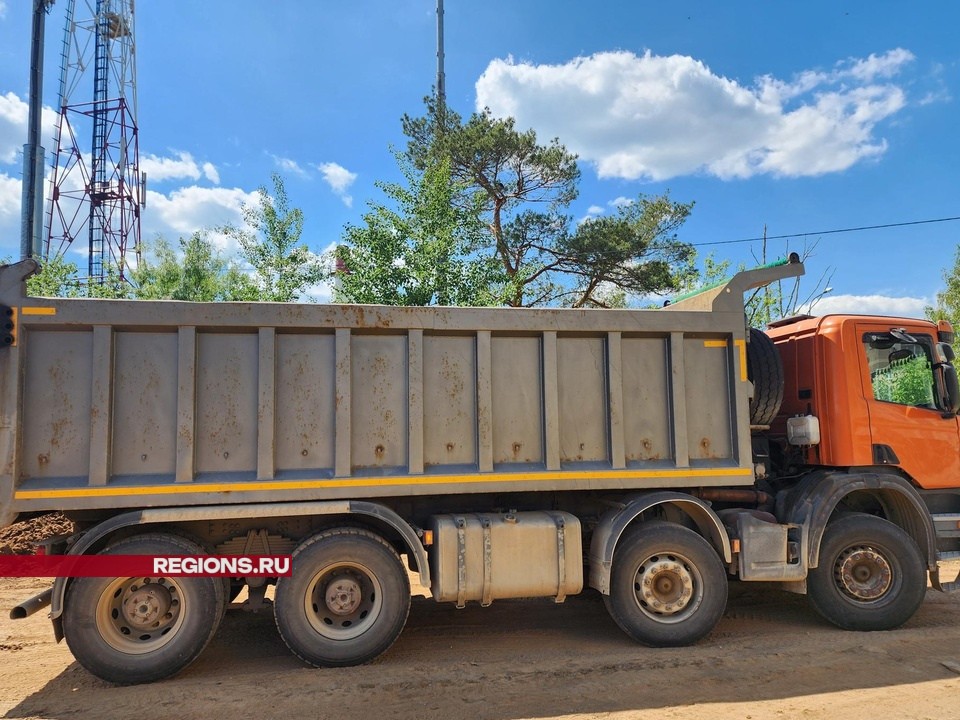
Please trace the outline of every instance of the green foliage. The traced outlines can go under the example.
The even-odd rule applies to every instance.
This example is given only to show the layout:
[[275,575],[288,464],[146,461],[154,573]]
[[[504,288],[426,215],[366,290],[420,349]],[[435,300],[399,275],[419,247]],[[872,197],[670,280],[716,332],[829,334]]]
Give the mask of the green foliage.
[[274,192],[272,196],[261,186],[256,206],[243,208],[245,228],[228,226],[222,230],[239,243],[243,260],[252,268],[252,273],[247,273],[238,261],[226,258],[214,247],[205,231],[195,232],[189,239],[179,238],[177,248],[161,238],[145,252],[137,268],[130,273],[130,284],[111,274],[101,283],[86,283],[79,278],[77,265],[59,257],[44,263],[39,273],[27,280],[28,292],[35,296],[164,299],[199,301],[267,301],[288,302],[296,300],[325,277],[326,273],[320,259],[299,242],[303,226],[302,210],[290,207],[282,179],[273,175]]
[[872,375],[874,397],[878,400],[913,406],[934,406],[933,390],[933,375],[929,360],[921,355],[896,361]]
[[581,223],[573,234],[561,240],[556,247],[561,271],[577,279],[574,288],[564,296],[575,308],[590,304],[600,306],[605,305],[596,294],[605,284],[636,295],[650,295],[681,286],[686,279],[695,273],[694,264],[695,252],[691,245],[678,241],[676,232],[689,216],[694,204],[675,203],[666,195],[651,198],[640,196],[635,202],[622,206],[615,217],[598,217]]
[[245,229],[229,225],[222,230],[239,243],[242,258],[253,268],[253,284],[256,301],[291,302],[302,298],[306,291],[321,281],[327,274],[319,257],[312,253],[305,244],[300,243],[303,226],[303,214],[299,208],[290,208],[282,178],[275,173],[272,177],[274,191],[272,197],[264,186],[259,188],[257,205],[243,208]]
[[53,258],[41,266],[41,271],[27,280],[27,291],[34,296],[83,298],[169,299],[194,301],[249,300],[256,299],[256,289],[248,276],[233,262],[226,260],[214,247],[204,232],[197,232],[190,239],[179,238],[179,252],[166,240],[158,238],[152,246],[148,244],[139,265],[131,274],[131,284],[110,273],[103,283],[89,284],[79,279],[77,266],[61,257]]
[[496,288],[502,281],[497,264],[474,254],[481,241],[483,229],[475,214],[460,207],[453,201],[458,188],[451,183],[449,162],[445,158],[431,159],[421,174],[398,157],[409,185],[382,183],[377,184],[398,209],[394,210],[385,205],[372,203],[362,226],[346,226],[345,243],[337,251],[334,296],[337,301],[397,305],[488,305],[497,302]]
[[222,301],[255,299],[256,291],[250,278],[241,271],[235,262],[228,261],[213,245],[204,232],[196,232],[189,239],[179,238],[179,254],[166,240],[159,238],[149,252],[145,254],[139,266],[133,273],[137,299],[169,299],[187,301]]
[[42,264],[38,273],[27,279],[26,283],[28,295],[39,297],[84,297],[83,287],[77,277],[78,269],[76,264],[67,261],[62,257],[56,257]]
[[[542,291],[555,286],[549,274],[556,267],[533,251],[541,240],[553,241],[564,232],[569,220],[555,213],[576,199],[579,174],[575,155],[568,152],[556,139],[546,145],[539,145],[534,131],[516,131],[514,119],[494,119],[489,110],[473,114],[465,123],[457,113],[445,108],[440,114],[433,98],[427,98],[427,114],[419,118],[403,117],[403,129],[409,140],[406,155],[413,167],[422,172],[439,157],[449,164],[451,178],[460,190],[452,200],[487,226],[488,234],[484,255],[495,259],[501,266],[506,279],[499,302],[515,306],[547,303],[556,293]],[[547,205],[547,214],[529,211],[508,224],[514,213],[528,203]],[[526,284],[537,283],[533,290],[539,297],[525,299]],[[531,231],[535,236],[532,242],[527,241]]]
[[85,296],[91,298],[114,299],[130,299],[135,297],[135,289],[130,283],[123,279],[114,271],[111,268],[102,282],[92,283],[87,283]]
[[566,206],[575,199],[580,175],[576,156],[570,153],[555,139],[546,145],[538,145],[534,130],[518,131],[512,118],[495,119],[488,109],[474,114],[464,123],[458,114],[446,108],[442,114],[437,112],[435,98],[426,98],[427,114],[419,118],[404,116],[402,120],[403,130],[408,139],[407,157],[418,170],[423,171],[435,156],[449,158],[451,176],[472,194],[477,194],[494,223],[504,212],[521,203],[546,203],[556,206]]
[[944,290],[936,294],[936,306],[926,306],[925,313],[927,318],[934,321],[947,320],[955,327],[960,327],[960,245],[954,255],[953,267],[943,271],[942,276],[946,286]]
[[[348,265],[351,277],[343,276],[340,297],[395,303],[453,302],[460,304],[623,306],[628,293],[650,293],[676,288],[691,270],[692,252],[675,235],[693,206],[674,203],[667,197],[641,198],[614,217],[593,219],[576,226],[564,211],[576,197],[580,174],[575,157],[555,139],[540,145],[533,131],[517,131],[513,119],[495,119],[488,110],[466,119],[428,99],[425,117],[403,117],[403,129],[409,141],[401,161],[408,187],[383,186],[396,210],[376,204],[365,218],[366,228],[348,228],[339,258]],[[364,294],[364,282],[377,288]],[[465,286],[462,292],[451,291],[456,284]]]
[[109,272],[102,283],[88,283],[79,278],[77,265],[60,256],[51,259],[41,264],[39,272],[26,280],[27,291],[31,296],[44,297],[87,297],[113,299],[124,299],[133,297],[133,288],[113,272]]

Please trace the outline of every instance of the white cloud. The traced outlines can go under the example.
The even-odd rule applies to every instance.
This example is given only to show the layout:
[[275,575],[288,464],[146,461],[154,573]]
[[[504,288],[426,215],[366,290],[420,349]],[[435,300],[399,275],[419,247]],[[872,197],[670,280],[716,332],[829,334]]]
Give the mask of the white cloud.
[[220,181],[219,173],[216,167],[210,162],[205,162],[202,166],[202,170],[205,177],[214,184],[219,185]]
[[908,50],[896,49],[882,55],[844,61],[828,72],[807,71],[786,82],[765,75],[749,87],[713,73],[705,64],[687,56],[636,55],[629,52],[606,52],[575,59],[562,65],[541,65],[498,59],[491,62],[476,83],[477,108],[489,107],[496,117],[514,116],[520,128],[533,127],[543,139],[556,137],[584,160],[593,163],[601,177],[662,179],[701,172],[727,179],[763,174],[782,176],[810,176],[843,170],[860,161],[883,154],[887,142],[875,136],[876,124],[901,110],[906,104],[905,92],[890,80],[914,57]]
[[0,19],[5,19],[7,11],[7,4],[5,0],[0,0]]
[[28,105],[12,92],[8,92],[4,95],[0,95],[0,162],[13,164],[26,138],[26,128],[28,117]]
[[[159,233],[171,236],[186,235],[203,228],[210,228],[228,223],[242,224],[241,206],[255,204],[259,198],[258,193],[236,188],[206,188],[190,185],[166,193],[148,190],[148,201],[142,217],[142,236],[148,238]],[[7,257],[15,258],[19,253],[21,185],[19,164],[22,146],[26,139],[28,105],[15,94],[0,94],[0,164],[17,164],[16,173],[0,172],[0,258]],[[202,178],[217,185],[221,180],[214,163],[197,161],[190,153],[175,150],[170,158],[148,154],[141,156],[141,169],[147,172],[150,185],[170,180],[198,181]],[[54,151],[52,147],[57,114],[49,108],[43,108],[43,140],[47,147],[48,166]],[[66,177],[66,186],[72,190],[82,187],[79,172]],[[210,237],[224,249],[233,250],[226,238],[213,233]],[[89,167],[89,159],[85,154],[84,161]]]
[[868,58],[862,60],[852,59],[852,63],[848,70],[840,69],[840,75],[848,74],[852,77],[864,82],[872,82],[877,79],[889,79],[897,75],[903,65],[914,60],[915,56],[906,49],[898,48],[879,56],[872,53]]
[[181,151],[174,151],[174,157],[162,157],[151,154],[146,154],[140,158],[140,170],[147,173],[148,182],[162,182],[167,180],[178,179],[198,180],[204,177],[215,184],[219,184],[219,175],[214,165],[208,162],[199,164],[190,153]]
[[604,214],[605,208],[598,205],[591,205],[586,211],[585,215],[577,220],[577,226],[581,225],[586,222],[594,219]]
[[19,255],[21,209],[21,183],[20,179],[0,173],[0,258],[16,259]]
[[941,63],[934,63],[926,80],[930,88],[923,95],[918,102],[918,105],[923,106],[938,103],[946,103],[952,101],[952,96],[948,85],[945,78],[947,73],[946,67]]
[[[156,234],[167,235],[187,235],[204,228],[213,228],[227,224],[242,225],[242,206],[256,204],[259,196],[256,192],[248,192],[239,188],[208,188],[192,186],[177,189],[167,195],[153,191],[148,191],[147,206],[143,214],[142,236],[148,238]],[[211,234],[214,243],[225,250],[235,250],[225,235]]]
[[[211,162],[198,163],[190,153],[182,151],[173,151],[173,157],[163,157],[151,154],[143,154],[140,159],[141,170],[147,172],[149,182],[161,182],[174,179],[198,180],[203,177],[215,184],[219,184],[219,174],[216,167]],[[29,111],[28,104],[14,93],[8,92],[0,96],[0,163],[11,164],[20,162],[19,157],[27,137],[27,127]],[[58,113],[48,107],[43,107],[41,118],[42,122],[41,139],[46,149],[47,165],[51,161],[56,150],[55,138]],[[85,162],[89,167],[89,155],[84,153]]]
[[328,184],[333,191],[344,203],[348,207],[352,207],[353,200],[348,191],[357,178],[357,174],[350,171],[335,162],[328,162],[316,166],[321,173],[324,181]]
[[[305,289],[302,295],[303,299],[310,302],[328,303],[332,301],[333,293],[333,287],[331,283],[326,281],[322,281]],[[331,265],[330,269],[332,269],[332,254],[339,242],[335,241],[330,243],[319,253],[310,253],[312,259],[319,259],[324,262],[331,261]]]
[[[23,146],[27,139],[27,128],[29,111],[28,104],[12,92],[0,95],[0,163],[7,164],[18,162]],[[42,126],[41,133],[42,143],[46,146],[48,159],[50,157],[57,115],[50,107],[43,107],[41,113],[41,120]]]
[[0,173],[0,222],[4,222],[7,218],[16,217],[19,221],[22,190],[20,178],[16,178]]
[[[212,229],[229,223],[242,227],[243,221],[241,209],[243,205],[255,205],[260,198],[256,191],[248,192],[239,188],[211,188],[192,186],[178,189],[166,194],[148,189],[146,206],[142,216],[142,238],[148,239],[160,234],[172,241],[181,236],[188,236],[201,229]],[[19,256],[21,183],[19,178],[0,173],[0,258],[15,258]],[[211,230],[207,235],[215,245],[229,254],[237,251],[235,241],[218,232]],[[86,242],[74,248],[77,252],[86,254]]]
[[888,316],[911,317],[923,317],[925,307],[931,304],[929,300],[923,298],[878,295],[832,295],[826,296],[817,301],[812,308],[803,311],[819,316],[833,313],[842,314],[867,314]]
[[[0,96],[0,164],[21,163],[20,155],[27,140],[27,123],[30,115],[29,106],[14,93],[10,92]],[[44,106],[40,112],[40,142],[46,149],[46,164],[51,160],[55,151],[54,140],[58,114],[51,108]]]
[[298,162],[293,159],[271,155],[277,168],[282,171],[294,174],[305,179],[310,177],[309,172],[302,167]]

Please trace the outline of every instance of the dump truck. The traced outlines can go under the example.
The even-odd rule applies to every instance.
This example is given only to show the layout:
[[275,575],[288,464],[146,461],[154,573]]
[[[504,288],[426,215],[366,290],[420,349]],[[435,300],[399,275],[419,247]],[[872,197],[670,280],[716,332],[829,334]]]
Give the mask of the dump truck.
[[747,327],[744,293],[804,273],[798,257],[788,261],[752,270],[663,308],[646,310],[395,307],[327,304],[205,303],[28,297],[24,282],[38,268],[31,259],[0,268],[0,525],[60,510],[75,522],[76,534],[48,542],[45,551],[59,555],[227,556],[280,554],[292,557],[292,573],[275,577],[57,577],[47,591],[13,609],[14,618],[48,607],[55,633],[89,672],[114,683],[148,682],[172,675],[196,659],[215,633],[226,606],[245,584],[255,605],[273,585],[272,611],[284,642],[303,661],[319,667],[356,665],[380,656],[398,638],[410,609],[412,576],[439,602],[488,605],[503,598],[566,598],[589,588],[601,594],[612,619],[634,640],[653,647],[692,644],[707,635],[724,614],[729,582],[761,582],[806,595],[824,619],[848,630],[884,630],[906,623],[922,602],[927,585],[950,592],[958,583],[940,580],[939,562],[960,557],[960,400],[949,324],[899,318],[840,316],[790,318],[761,331]]

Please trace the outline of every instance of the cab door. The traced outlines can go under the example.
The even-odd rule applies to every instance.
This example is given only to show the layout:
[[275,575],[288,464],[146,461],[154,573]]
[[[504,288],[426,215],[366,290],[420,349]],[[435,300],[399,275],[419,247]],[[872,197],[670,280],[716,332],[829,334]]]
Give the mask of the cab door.
[[933,371],[933,350],[936,340],[927,329],[920,330],[875,323],[857,323],[856,328],[860,343],[860,358],[862,385],[867,404],[875,464],[898,465],[923,488],[955,487],[960,477],[960,428],[957,417],[938,406],[940,402]]

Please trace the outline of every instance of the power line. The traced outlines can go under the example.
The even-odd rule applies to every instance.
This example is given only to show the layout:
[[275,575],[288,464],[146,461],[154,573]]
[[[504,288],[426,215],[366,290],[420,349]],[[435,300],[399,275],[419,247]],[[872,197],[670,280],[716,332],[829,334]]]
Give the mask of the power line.
[[952,217],[914,221],[848,228],[809,232],[775,235],[735,240],[715,241],[689,244],[696,247],[762,242],[764,240],[774,240],[800,238],[817,235],[826,235],[857,232],[862,231],[895,228],[947,222],[960,220],[960,216]]

